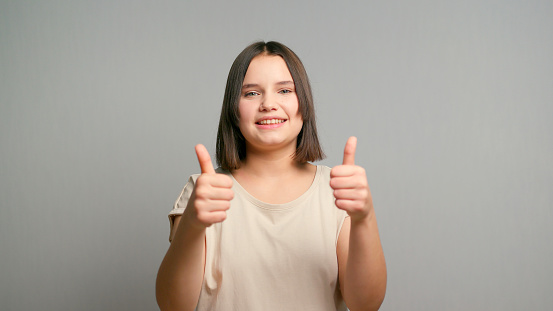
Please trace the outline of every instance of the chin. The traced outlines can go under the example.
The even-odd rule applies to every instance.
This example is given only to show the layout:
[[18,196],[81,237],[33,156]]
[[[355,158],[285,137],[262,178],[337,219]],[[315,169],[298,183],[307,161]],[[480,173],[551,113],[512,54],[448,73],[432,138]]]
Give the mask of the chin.
[[265,139],[260,139],[255,141],[254,145],[260,148],[266,147],[273,148],[279,147],[280,148],[284,148],[289,145],[293,145],[295,149],[296,143],[296,139],[291,140],[280,138],[263,138]]

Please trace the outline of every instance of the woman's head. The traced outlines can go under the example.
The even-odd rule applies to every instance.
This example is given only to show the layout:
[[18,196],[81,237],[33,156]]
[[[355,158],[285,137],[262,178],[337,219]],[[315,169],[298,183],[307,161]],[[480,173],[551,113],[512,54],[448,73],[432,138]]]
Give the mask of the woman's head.
[[293,158],[299,162],[316,161],[322,159],[324,155],[319,144],[316,127],[312,93],[305,68],[295,53],[285,46],[277,42],[270,42],[257,42],[245,48],[237,57],[231,67],[228,77],[221,113],[217,137],[216,156],[218,165],[227,170],[231,170],[239,168],[242,160],[246,158],[246,142],[239,128],[240,115],[239,110],[239,104],[245,75],[253,58],[259,55],[279,56],[285,61],[294,83],[299,105],[299,112],[303,120],[303,126],[297,137],[296,151]]

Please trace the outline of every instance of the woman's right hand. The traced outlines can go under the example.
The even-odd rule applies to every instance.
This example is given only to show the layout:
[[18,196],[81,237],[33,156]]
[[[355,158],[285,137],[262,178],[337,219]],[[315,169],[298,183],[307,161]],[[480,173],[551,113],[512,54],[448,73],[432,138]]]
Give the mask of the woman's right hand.
[[210,156],[206,148],[201,143],[195,146],[196,153],[201,169],[201,175],[197,178],[194,190],[191,196],[186,209],[183,215],[188,220],[190,224],[199,228],[204,229],[215,223],[223,222],[227,216],[226,212],[230,207],[230,202],[234,196],[232,189],[232,179],[227,175],[215,173]]

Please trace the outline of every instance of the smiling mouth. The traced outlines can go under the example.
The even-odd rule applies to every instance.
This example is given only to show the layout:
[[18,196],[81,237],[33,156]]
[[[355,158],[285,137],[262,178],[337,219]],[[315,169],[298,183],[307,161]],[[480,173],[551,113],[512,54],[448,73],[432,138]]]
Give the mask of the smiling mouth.
[[287,120],[279,119],[266,119],[268,120],[263,120],[255,123],[261,125],[266,125],[277,124],[285,122]]

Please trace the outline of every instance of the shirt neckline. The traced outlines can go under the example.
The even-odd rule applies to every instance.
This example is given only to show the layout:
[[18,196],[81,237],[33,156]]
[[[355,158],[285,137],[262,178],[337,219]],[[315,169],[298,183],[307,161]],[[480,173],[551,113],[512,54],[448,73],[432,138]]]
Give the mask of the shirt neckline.
[[316,165],[316,172],[312,182],[309,188],[301,195],[297,198],[289,202],[280,204],[273,204],[264,202],[256,198],[244,189],[231,173],[227,172],[231,178],[233,182],[233,188],[239,192],[244,195],[247,200],[256,206],[260,208],[272,211],[282,211],[291,209],[299,204],[305,200],[319,185],[319,181],[322,170],[320,165]]

